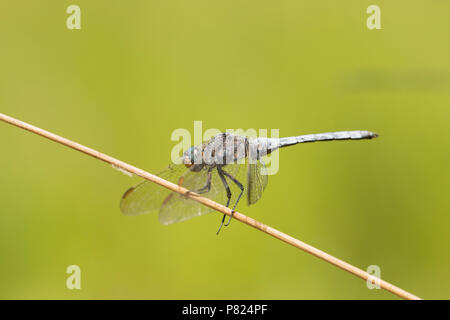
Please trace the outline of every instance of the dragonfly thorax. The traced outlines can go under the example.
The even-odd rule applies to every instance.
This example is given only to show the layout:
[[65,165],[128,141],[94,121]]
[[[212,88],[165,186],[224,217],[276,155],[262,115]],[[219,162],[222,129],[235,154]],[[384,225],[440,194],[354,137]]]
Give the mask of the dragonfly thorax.
[[209,168],[219,166],[223,166],[228,164],[235,163],[247,157],[249,148],[248,140],[246,137],[236,136],[229,133],[222,133],[215,136],[205,143],[201,145],[191,147],[183,153],[183,163],[192,171],[197,172],[201,170],[205,167]]

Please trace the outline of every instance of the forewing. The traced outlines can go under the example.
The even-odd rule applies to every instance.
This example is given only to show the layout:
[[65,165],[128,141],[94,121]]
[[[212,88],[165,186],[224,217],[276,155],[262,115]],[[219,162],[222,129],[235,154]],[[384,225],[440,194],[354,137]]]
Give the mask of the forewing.
[[[204,215],[214,210],[196,201],[190,199],[183,195],[176,193],[170,193],[164,201],[159,214],[159,222],[165,225],[183,221],[194,217]],[[187,189],[194,192],[202,188],[206,184],[208,173],[207,168],[199,172],[194,172],[190,171],[185,174],[180,182],[180,185]],[[209,192],[201,194],[203,196],[221,204],[225,204],[226,200],[226,190],[220,179],[215,168],[211,171],[211,188]]]
[[[126,191],[122,197],[120,205],[121,211],[126,215],[130,215],[130,216],[150,213],[158,210],[167,196],[171,193],[171,191],[157,184],[147,180],[145,180]],[[189,170],[182,164],[178,165],[173,165],[156,175],[160,177],[177,184],[182,176]]]

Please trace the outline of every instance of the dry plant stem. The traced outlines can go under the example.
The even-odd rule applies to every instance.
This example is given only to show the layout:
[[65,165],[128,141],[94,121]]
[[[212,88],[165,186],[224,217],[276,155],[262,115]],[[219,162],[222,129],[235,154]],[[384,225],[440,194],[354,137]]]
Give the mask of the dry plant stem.
[[[77,143],[52,133],[0,113],[0,120],[26,130],[64,145],[79,151],[146,179],[158,184],[172,191],[186,196],[224,214],[230,215],[232,210],[207,198],[203,197],[184,188],[119,160]],[[233,218],[254,228],[315,256],[352,274],[365,280],[369,279],[376,282],[382,288],[396,295],[405,299],[416,300],[420,300],[420,298],[381,279],[374,278],[372,275],[352,265],[334,257],[299,240],[292,237],[269,226],[257,221],[238,212],[234,212]]]

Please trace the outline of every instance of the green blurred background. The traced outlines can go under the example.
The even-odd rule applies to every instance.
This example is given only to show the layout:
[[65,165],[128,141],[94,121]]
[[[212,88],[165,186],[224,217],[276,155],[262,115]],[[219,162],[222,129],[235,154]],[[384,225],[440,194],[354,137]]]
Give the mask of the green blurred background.
[[[252,207],[240,206],[240,211],[361,268],[379,265],[382,278],[423,298],[450,299],[449,171],[450,61],[450,3],[443,1],[260,1],[182,1],[75,1],[81,7],[82,30],[66,29],[67,8],[73,1],[1,1],[0,5],[0,111],[97,149],[155,174],[170,162],[171,132],[178,128],[193,129],[193,120],[203,120],[203,129],[278,128],[281,136],[342,130],[369,129],[382,135],[375,141],[335,142],[300,145],[280,151],[280,173],[269,177],[269,184],[261,200]],[[7,299],[320,299],[397,299],[383,290],[368,290],[364,281],[236,221],[218,236],[214,235],[221,216],[216,213],[167,227],[159,224],[156,215],[125,217],[118,208],[122,193],[140,179],[130,178],[99,161],[3,123],[0,127],[1,147],[0,168],[0,298]],[[72,264],[81,266],[82,290],[67,290],[65,269]],[[366,8],[373,3],[381,7],[382,30],[368,30]]]

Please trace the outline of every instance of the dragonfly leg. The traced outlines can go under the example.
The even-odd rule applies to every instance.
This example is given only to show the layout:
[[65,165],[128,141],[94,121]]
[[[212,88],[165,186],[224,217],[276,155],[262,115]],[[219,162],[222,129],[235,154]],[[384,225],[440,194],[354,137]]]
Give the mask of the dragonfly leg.
[[244,190],[244,186],[236,179],[230,174],[227,172],[223,170],[222,169],[222,173],[225,175],[237,185],[241,190],[240,194],[239,194],[237,199],[234,205],[229,219],[225,226],[228,226],[230,223],[233,216],[233,214],[238,203],[243,194]]
[[[228,207],[231,199],[232,194],[228,184],[224,175],[223,170],[219,167],[217,167],[218,173],[225,188],[227,193],[227,202],[226,207]],[[222,220],[218,230],[216,234],[218,235],[224,223],[226,215],[224,214],[222,218]]]
[[195,193],[200,194],[206,193],[210,191],[211,189],[211,183],[212,173],[212,169],[211,167],[208,171],[207,178],[205,185],[201,188],[195,191]]

